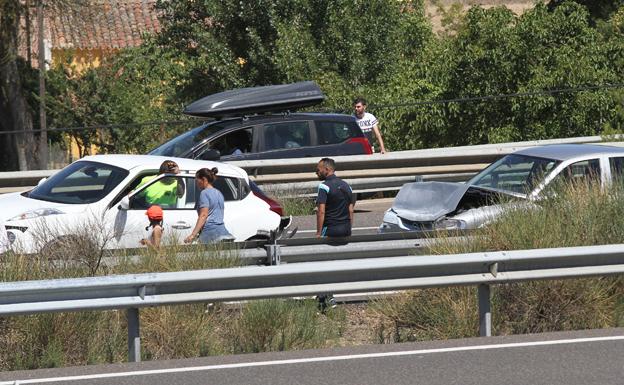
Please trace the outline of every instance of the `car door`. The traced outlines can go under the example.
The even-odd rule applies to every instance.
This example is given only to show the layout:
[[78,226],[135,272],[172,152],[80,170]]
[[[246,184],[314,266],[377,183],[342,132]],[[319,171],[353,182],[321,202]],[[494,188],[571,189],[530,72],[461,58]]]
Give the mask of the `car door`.
[[559,170],[559,171],[548,184],[545,189],[549,193],[555,190],[561,186],[561,184],[572,184],[583,183],[589,184],[598,183],[600,186],[604,181],[604,176],[602,170],[600,158],[594,158],[592,159],[579,160],[571,163]]
[[247,126],[226,132],[212,139],[200,150],[195,152],[194,159],[207,159],[203,156],[210,149],[217,149],[221,155],[220,160],[249,160],[258,159],[257,148],[257,135],[258,127],[254,126]]
[[355,122],[323,120],[316,120],[314,123],[317,140],[317,146],[314,147],[313,156],[319,157],[328,156],[350,155],[371,154],[370,145]]
[[115,239],[118,248],[129,248],[140,247],[140,240],[147,237],[149,233],[149,221],[146,215],[146,209],[154,203],[149,201],[149,189],[160,183],[170,183],[174,182],[184,187],[174,202],[159,203],[163,210],[163,243],[181,243],[185,237],[190,234],[197,220],[197,213],[194,207],[197,194],[194,175],[175,176],[159,175],[129,194],[129,209],[123,209],[118,206],[111,209],[114,215],[114,228]]

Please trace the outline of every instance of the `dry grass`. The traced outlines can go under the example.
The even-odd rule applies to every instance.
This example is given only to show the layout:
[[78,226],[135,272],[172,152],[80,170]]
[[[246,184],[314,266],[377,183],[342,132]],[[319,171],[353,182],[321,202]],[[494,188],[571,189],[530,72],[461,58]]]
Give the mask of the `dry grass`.
[[[340,310],[318,315],[315,301],[268,300],[251,302],[237,309],[201,304],[140,309],[143,359],[171,359],[219,354],[325,347],[340,336],[345,317]],[[127,358],[127,328],[125,311],[90,312],[47,314],[2,318],[0,322],[0,371],[103,363],[124,362]],[[45,247],[38,255],[26,255],[11,253],[3,255],[0,280],[7,281],[77,277],[100,275],[193,270],[235,267],[241,265],[237,250],[226,244],[182,248],[176,245],[156,251],[143,249],[136,255],[122,255],[114,259],[107,259],[104,244],[84,234],[73,236],[72,242],[56,243],[54,250]],[[95,259],[86,253],[94,253]],[[184,250],[183,257],[178,256]]]
[[[429,250],[431,254],[448,254],[473,252],[514,250],[624,243],[624,185],[618,183],[606,190],[596,185],[578,184],[558,186],[550,199],[538,202],[537,206],[519,208],[487,227],[478,231],[470,242],[458,242],[453,237],[443,238]],[[622,326],[624,322],[624,282],[623,278],[600,278],[506,284],[492,287],[493,333],[500,335]],[[412,291],[397,299],[390,299],[378,302],[372,308],[382,318],[377,327],[380,341],[401,341],[465,337],[478,335],[476,288],[444,288]]]
[[[399,296],[373,302],[368,306],[340,307],[320,315],[314,301],[271,300],[257,301],[235,308],[220,306],[208,307],[204,304],[144,309],[140,311],[143,359],[170,359],[220,354],[315,348],[328,346],[469,337],[478,335],[476,288],[448,288],[410,291]],[[520,209],[479,232],[471,243],[458,243],[449,237],[429,251],[434,254],[616,243],[624,241],[624,187],[618,184],[606,193],[595,186],[568,186],[559,191],[553,199],[541,202],[535,210]],[[0,371],[126,361],[127,356],[125,311],[103,311],[2,318],[0,325]],[[493,286],[493,332],[499,335],[616,326],[624,326],[624,278],[595,278],[574,280],[533,282]],[[5,254],[0,279],[4,281],[163,271],[175,271],[239,266],[237,251],[221,245],[211,249],[197,248],[187,252],[184,258],[178,258],[176,246],[158,252],[145,250],[136,258],[121,256],[115,265],[106,265],[101,257],[97,263],[85,263],[80,254],[66,263],[59,263],[45,253],[33,256]]]

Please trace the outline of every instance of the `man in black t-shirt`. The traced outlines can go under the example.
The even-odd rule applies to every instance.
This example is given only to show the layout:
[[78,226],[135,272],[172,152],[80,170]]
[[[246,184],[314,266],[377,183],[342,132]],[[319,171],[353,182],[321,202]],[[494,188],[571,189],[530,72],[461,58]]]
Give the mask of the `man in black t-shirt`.
[[335,163],[333,159],[327,158],[323,158],[318,162],[316,173],[321,182],[318,189],[318,194],[316,202],[317,206],[317,228],[316,237],[339,237],[350,236],[353,219],[354,206],[355,200],[350,186],[335,175]]

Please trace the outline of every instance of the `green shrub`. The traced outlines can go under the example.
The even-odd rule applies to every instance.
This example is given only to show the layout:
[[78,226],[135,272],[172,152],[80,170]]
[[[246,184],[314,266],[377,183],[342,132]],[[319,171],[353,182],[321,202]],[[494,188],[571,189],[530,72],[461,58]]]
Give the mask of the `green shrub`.
[[339,323],[334,315],[326,316],[318,313],[316,301],[310,300],[301,302],[293,300],[272,299],[273,300],[252,301],[239,313],[234,316],[226,333],[224,345],[230,353],[250,353],[270,351],[279,351],[310,348],[317,348],[325,346],[328,339],[337,337],[340,330]]

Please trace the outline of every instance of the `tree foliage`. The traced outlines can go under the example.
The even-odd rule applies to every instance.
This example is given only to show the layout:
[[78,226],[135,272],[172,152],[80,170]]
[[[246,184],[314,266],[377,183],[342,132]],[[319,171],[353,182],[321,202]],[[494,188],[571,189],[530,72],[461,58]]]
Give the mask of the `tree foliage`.
[[[548,4],[540,2],[520,16],[503,7],[485,9],[475,6],[453,23],[451,32],[434,35],[422,1],[360,0],[261,0],[251,3],[232,0],[164,1],[157,2],[163,28],[159,34],[146,39],[142,47],[126,50],[79,76],[66,65],[61,65],[49,73],[52,95],[48,103],[50,126],[94,126],[181,119],[182,106],[206,95],[233,88],[315,79],[329,98],[318,110],[350,113],[354,96],[367,97],[370,111],[379,116],[387,147],[394,150],[592,135],[622,130],[622,88],[596,88],[595,86],[624,83],[624,7],[615,8],[613,2],[552,1]],[[75,134],[86,148],[93,142],[106,151],[143,152],[189,126],[152,126],[83,131]]]

